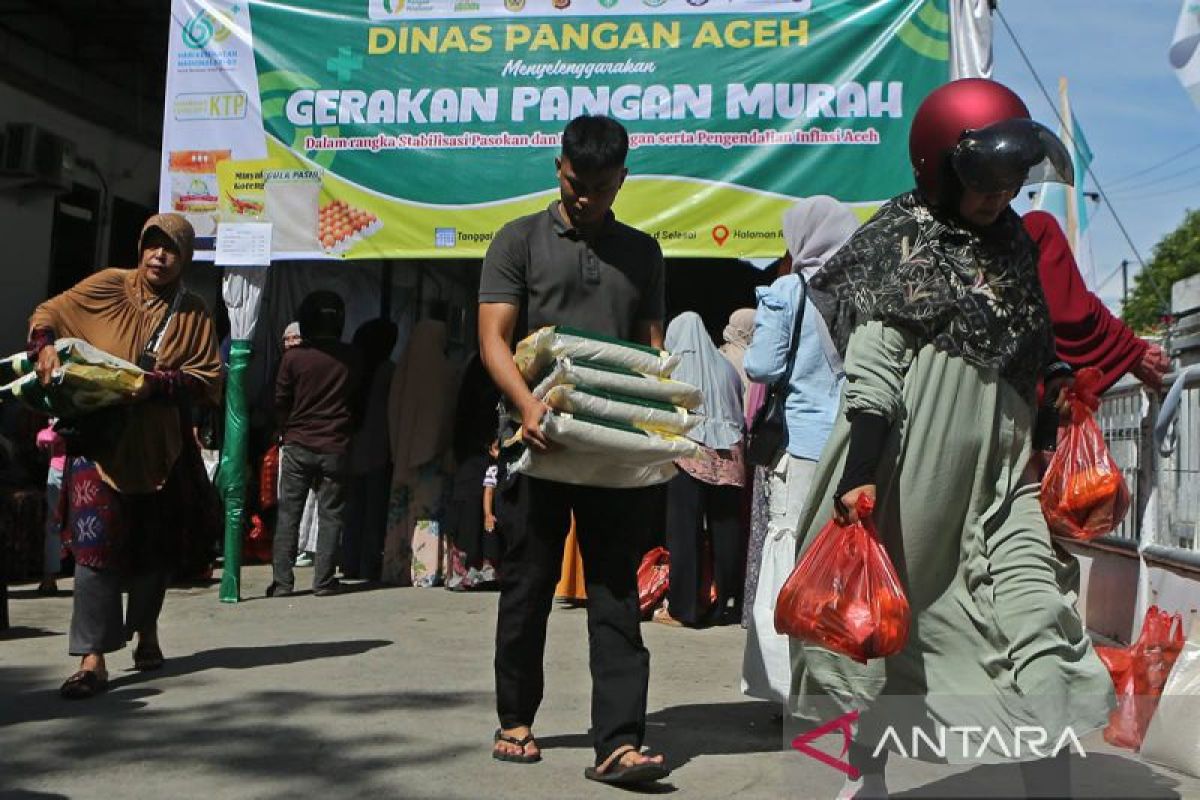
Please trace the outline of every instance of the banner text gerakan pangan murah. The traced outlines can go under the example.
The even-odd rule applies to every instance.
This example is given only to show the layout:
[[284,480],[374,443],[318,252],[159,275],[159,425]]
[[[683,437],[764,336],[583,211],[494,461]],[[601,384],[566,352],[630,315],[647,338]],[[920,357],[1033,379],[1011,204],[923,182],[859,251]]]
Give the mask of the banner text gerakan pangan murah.
[[865,209],[912,187],[906,140],[913,112],[927,93],[948,79],[949,21],[945,0],[743,0],[308,0],[301,2],[173,0],[160,206],[186,213],[209,248],[219,222],[271,222],[274,257],[477,257],[505,221],[543,208],[558,194],[553,162],[565,122],[581,114],[605,114],[620,120],[631,133],[630,175],[615,209],[621,219],[657,237],[668,256],[777,256],[783,252],[780,215],[796,198],[826,193]]

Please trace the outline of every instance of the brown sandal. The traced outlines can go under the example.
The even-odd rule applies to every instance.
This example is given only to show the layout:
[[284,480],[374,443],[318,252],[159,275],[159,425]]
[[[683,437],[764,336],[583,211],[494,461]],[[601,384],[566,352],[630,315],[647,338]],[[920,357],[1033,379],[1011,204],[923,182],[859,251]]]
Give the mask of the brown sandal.
[[665,606],[661,606],[653,613],[652,620],[653,622],[675,627],[683,627],[684,623],[673,617]]
[[79,670],[68,678],[60,687],[60,695],[65,699],[77,700],[82,699],[88,699],[107,690],[108,686],[108,679],[91,670]]

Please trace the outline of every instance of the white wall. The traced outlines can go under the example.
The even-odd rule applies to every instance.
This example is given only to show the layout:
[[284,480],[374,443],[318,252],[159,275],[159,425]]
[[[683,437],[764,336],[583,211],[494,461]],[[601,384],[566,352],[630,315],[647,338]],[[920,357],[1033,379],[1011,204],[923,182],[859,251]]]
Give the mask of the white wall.
[[1139,568],[1139,560],[1135,552],[1117,552],[1081,543],[1063,542],[1063,546],[1080,562],[1080,587],[1077,608],[1087,629],[1113,640],[1128,643],[1135,624]]
[[[34,307],[45,298],[50,265],[54,196],[45,189],[26,189],[14,187],[11,180],[0,177],[0,340],[0,356],[22,349],[26,336],[26,322]],[[105,176],[112,194],[153,207],[157,206],[159,151],[120,137],[108,130],[87,122],[0,81],[0,125],[10,122],[34,123],[72,142],[78,155],[93,160]],[[101,185],[93,173],[80,169],[71,177],[75,182],[97,188]],[[101,253],[107,253],[108,230],[101,231]]]
[[1200,630],[1200,571],[1140,559],[1135,552],[1109,549],[1089,543],[1063,542],[1064,547],[1079,560],[1081,576],[1078,609],[1088,630],[1121,643],[1130,643],[1139,633],[1146,606],[1155,604],[1172,614],[1182,614],[1185,634],[1195,626]]

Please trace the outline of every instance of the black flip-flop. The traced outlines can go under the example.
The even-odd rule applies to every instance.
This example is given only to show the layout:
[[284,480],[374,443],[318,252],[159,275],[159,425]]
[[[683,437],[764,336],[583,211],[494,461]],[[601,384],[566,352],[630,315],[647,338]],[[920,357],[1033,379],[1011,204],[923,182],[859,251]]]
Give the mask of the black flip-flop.
[[133,655],[134,669],[141,672],[158,670],[164,666],[165,660],[160,648],[155,647],[154,649],[140,647],[135,650]]
[[502,729],[496,729],[494,736],[494,743],[504,742],[522,749],[521,755],[500,752],[493,747],[492,756],[496,760],[513,763],[530,764],[539,762],[541,758],[540,754],[533,755],[524,753],[524,748],[530,743],[535,741],[532,733],[520,738],[503,733]]
[[630,747],[615,758],[612,765],[602,773],[597,766],[585,768],[584,777],[591,780],[611,785],[628,786],[660,781],[670,775],[670,771],[665,765],[651,762],[645,762],[623,767],[621,760],[626,752],[639,752],[634,748]]
[[60,694],[63,698],[73,700],[88,699],[107,690],[108,686],[108,680],[92,670],[79,670],[68,678],[60,687]]

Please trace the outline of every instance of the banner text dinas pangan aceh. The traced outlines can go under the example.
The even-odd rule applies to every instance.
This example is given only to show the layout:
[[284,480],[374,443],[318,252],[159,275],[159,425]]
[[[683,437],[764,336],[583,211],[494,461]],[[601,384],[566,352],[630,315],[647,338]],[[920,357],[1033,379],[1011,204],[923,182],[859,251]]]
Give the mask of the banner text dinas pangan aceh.
[[658,237],[669,256],[778,256],[783,251],[779,216],[798,197],[825,193],[865,208],[912,187],[906,137],[913,112],[927,93],[948,78],[949,18],[943,0],[614,0],[313,0],[293,3],[174,0],[160,205],[189,215],[202,238],[214,236],[218,222],[270,220],[276,257],[468,257],[481,255],[494,232],[509,219],[543,208],[558,194],[554,162],[563,125],[579,114],[605,114],[621,121],[631,133],[630,176],[615,207],[620,218]]

